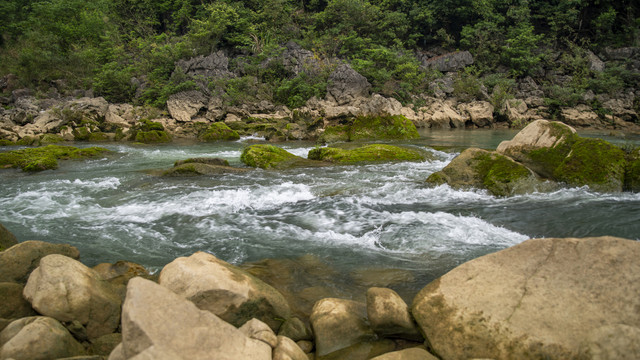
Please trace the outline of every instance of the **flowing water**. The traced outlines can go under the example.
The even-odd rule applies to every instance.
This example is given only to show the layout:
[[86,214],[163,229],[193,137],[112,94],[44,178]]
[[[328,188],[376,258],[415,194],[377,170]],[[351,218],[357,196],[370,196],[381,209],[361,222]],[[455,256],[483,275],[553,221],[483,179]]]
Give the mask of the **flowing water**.
[[[516,133],[508,131],[444,131],[424,133],[422,139],[409,143],[434,153],[436,160],[416,163],[399,163],[272,171],[257,170],[246,173],[207,177],[163,178],[150,174],[149,169],[170,168],[174,161],[191,157],[222,157],[237,166],[242,166],[239,159],[242,149],[254,140],[248,139],[229,143],[147,146],[116,144],[103,145],[117,154],[100,159],[77,162],[62,162],[59,170],[28,174],[15,170],[0,171],[0,221],[21,240],[31,239],[73,244],[81,250],[81,261],[90,266],[103,262],[129,260],[157,270],[177,257],[204,250],[236,265],[266,258],[293,259],[306,254],[314,255],[335,270],[333,281],[346,288],[353,280],[353,274],[387,268],[400,269],[411,275],[392,286],[407,296],[414,293],[431,280],[465,261],[538,237],[578,237],[612,235],[634,239],[640,238],[640,194],[600,194],[585,188],[570,188],[553,192],[498,198],[479,190],[454,190],[447,186],[430,187],[423,182],[430,174],[443,168],[460,150],[443,152],[441,146],[495,148],[501,140],[510,139]],[[279,145],[296,154],[304,157],[315,144],[292,142]]]

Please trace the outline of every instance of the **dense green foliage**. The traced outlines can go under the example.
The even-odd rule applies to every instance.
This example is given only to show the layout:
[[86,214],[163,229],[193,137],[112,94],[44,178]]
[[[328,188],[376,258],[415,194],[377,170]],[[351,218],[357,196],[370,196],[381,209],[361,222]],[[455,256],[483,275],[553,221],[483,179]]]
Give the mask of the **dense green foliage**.
[[[551,106],[570,104],[589,88],[597,93],[616,91],[639,80],[623,68],[607,69],[607,73],[593,75],[585,65],[584,49],[597,50],[609,46],[637,46],[640,41],[640,5],[635,0],[567,1],[514,0],[267,0],[263,1],[203,0],[5,0],[0,3],[0,75],[15,73],[24,85],[46,92],[52,84],[63,89],[89,88],[113,102],[127,102],[163,106],[169,94],[199,86],[174,70],[176,60],[223,50],[241,60],[229,66],[241,76],[208,85],[210,91],[222,93],[230,104],[251,100],[268,100],[296,108],[312,96],[323,96],[331,63],[297,74],[286,72],[278,58],[286,41],[294,41],[312,52],[320,62],[337,57],[346,60],[372,83],[374,91],[409,102],[412,94],[427,91],[426,80],[436,75],[420,68],[414,51],[439,47],[445,50],[470,50],[476,58],[476,76],[484,78],[489,73],[500,72],[510,78],[534,74],[543,67],[560,68],[573,75],[571,86],[549,85]],[[565,50],[567,55],[559,59],[549,55],[556,49]]]

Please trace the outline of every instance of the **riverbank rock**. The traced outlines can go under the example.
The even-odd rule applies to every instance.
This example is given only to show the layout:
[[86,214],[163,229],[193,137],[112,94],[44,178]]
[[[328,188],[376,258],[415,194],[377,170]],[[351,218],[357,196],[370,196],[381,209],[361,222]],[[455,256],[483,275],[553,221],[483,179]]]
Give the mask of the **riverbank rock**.
[[248,337],[252,339],[261,341],[268,345],[272,348],[276,347],[278,343],[278,337],[269,326],[263,322],[257,319],[253,318],[237,329]]
[[473,64],[474,60],[472,54],[468,51],[458,51],[449,53],[438,56],[435,56],[430,58],[422,56],[422,66],[426,68],[433,68],[439,71],[443,72],[456,71],[462,69],[467,66]]
[[39,316],[37,317],[29,317],[16,320],[9,324],[0,334],[0,359],[31,360],[46,360],[63,358],[84,355],[85,353],[83,346],[75,340],[66,328],[53,318]]
[[215,122],[208,127],[204,132],[198,135],[198,140],[205,142],[226,141],[234,141],[240,139],[240,135],[235,131],[230,128],[223,122]]
[[199,91],[187,91],[174,94],[169,97],[167,101],[167,108],[172,118],[180,122],[190,122],[194,116],[195,116],[207,105],[208,101],[206,97]]
[[311,324],[315,335],[316,347],[316,355],[321,357],[362,342],[374,341],[377,337],[369,325],[366,316],[366,305],[362,303],[349,300],[333,298],[327,298],[319,301],[314,305],[310,319]]
[[283,322],[292,315],[288,304],[282,295],[275,289],[244,271],[221,260],[210,254],[202,252],[198,252],[188,257],[181,257],[166,265],[160,274],[159,283],[194,303],[200,309],[209,311],[235,326],[240,326],[254,317],[266,323],[276,332]]
[[480,128],[485,127],[491,127],[494,121],[494,107],[491,103],[484,101],[475,101],[468,103],[462,104],[457,108],[467,117],[471,123]]
[[420,138],[415,126],[412,122],[402,115],[396,115],[394,116],[364,116],[356,117],[349,129],[349,137],[350,141],[363,140],[403,140]]
[[374,287],[368,289],[366,295],[367,315],[372,328],[378,335],[382,337],[401,338],[416,341],[423,341],[424,339],[420,333],[410,313],[407,305],[395,291],[387,288],[378,288]]
[[[637,343],[637,335],[640,328],[640,299],[637,295],[640,291],[640,242],[611,237],[579,239],[541,239],[529,240],[508,249],[472,260],[456,268],[423,288],[413,300],[412,313],[437,355],[443,359],[478,358],[508,359],[519,358],[577,359],[594,357],[594,336],[599,340],[604,333],[620,345]],[[638,357],[638,353],[633,354],[633,345],[626,349],[617,350],[629,354],[629,359]],[[633,331],[615,327],[618,323],[631,327]]]
[[308,167],[325,166],[326,164],[321,162],[317,162],[294,155],[283,149],[272,145],[252,145],[245,148],[241,155],[241,161],[245,164],[251,167],[255,167],[265,169],[286,169],[300,167]]
[[110,152],[108,149],[96,147],[84,148],[78,148],[69,146],[53,145],[36,148],[29,148],[0,153],[0,169],[5,168],[20,168],[24,171],[28,172],[32,172],[58,168],[58,164],[57,160],[75,159],[76,160],[100,156]]
[[496,196],[506,196],[534,191],[540,183],[530,169],[499,153],[476,148],[470,148],[465,150],[448,164],[444,169],[429,176],[426,182],[438,185],[445,183],[454,188],[468,188],[472,187],[486,189]]
[[391,352],[373,358],[370,360],[439,360],[423,348],[416,347],[403,350]]
[[40,259],[51,254],[59,254],[78,260],[80,255],[78,249],[70,245],[62,244],[55,244],[39,241],[24,241],[0,253],[0,282],[7,282],[26,283],[31,272],[39,265]]
[[208,311],[198,309],[194,304],[164,287],[142,278],[134,278],[129,282],[122,312],[122,342],[110,355],[109,360],[130,359],[181,359],[198,360],[211,359],[214,353],[216,359],[227,360],[246,359],[271,360],[272,348],[263,342],[251,339],[234,327]]
[[623,190],[625,174],[626,161],[625,154],[623,150],[601,139],[585,138],[579,137],[573,128],[561,123],[539,120],[530,124],[521,131],[510,141],[504,141],[497,147],[497,152],[509,156],[525,165],[543,177],[565,183],[571,186],[588,186],[597,191],[611,191],[618,192]]
[[324,161],[332,163],[349,164],[364,162],[406,161],[423,161],[427,158],[426,153],[411,148],[382,144],[373,144],[351,149],[347,149],[331,147],[316,148],[309,151],[308,158],[312,160]]
[[18,244],[17,238],[7,229],[1,224],[0,225],[0,251],[4,251],[4,250],[9,248],[14,245]]
[[308,358],[304,351],[292,340],[287,337],[283,336],[277,336],[277,345],[274,349],[273,354],[273,360],[308,360]]
[[97,273],[79,262],[63,255],[53,254],[42,258],[38,267],[32,272],[24,289],[24,296],[39,313],[56,319],[62,322],[71,322],[76,320],[86,327],[86,332],[90,340],[114,332],[118,327],[120,319],[120,312],[121,300],[116,291],[111,285],[101,279]]
[[0,318],[9,319],[16,319],[31,316],[35,316],[36,314],[29,302],[24,299],[23,292],[24,287],[20,284],[7,282],[0,282]]
[[358,98],[368,96],[371,86],[367,79],[352,68],[347,64],[340,64],[329,76],[327,83],[327,99],[334,101],[339,105],[344,105],[353,101]]

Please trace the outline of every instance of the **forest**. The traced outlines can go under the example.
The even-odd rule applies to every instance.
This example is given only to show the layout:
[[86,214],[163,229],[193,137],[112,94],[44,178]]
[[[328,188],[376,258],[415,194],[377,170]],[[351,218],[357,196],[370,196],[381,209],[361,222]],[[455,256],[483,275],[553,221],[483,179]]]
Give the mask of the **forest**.
[[[276,104],[299,107],[312,96],[323,96],[332,58],[347,62],[373,85],[372,91],[409,103],[416,94],[429,93],[428,83],[443,74],[420,66],[418,54],[426,56],[467,49],[474,56],[474,64],[463,71],[458,87],[472,95],[480,85],[507,96],[517,80],[529,75],[545,86],[545,93],[560,105],[572,106],[586,90],[612,94],[640,83],[640,76],[622,63],[596,73],[588,68],[587,51],[597,52],[609,48],[640,46],[640,3],[634,0],[551,0],[267,0],[260,1],[206,0],[5,0],[0,3],[0,76],[15,74],[22,85],[42,96],[54,85],[59,90],[88,89],[110,101],[164,107],[169,94],[196,88],[195,82],[174,71],[177,61],[222,50],[232,59],[229,67],[237,76],[208,84],[209,91],[222,93],[229,102],[266,98]],[[290,73],[276,60],[287,42],[294,42],[304,49],[312,51],[319,64],[326,63],[313,71]],[[569,73],[570,81],[559,86],[553,77]]]

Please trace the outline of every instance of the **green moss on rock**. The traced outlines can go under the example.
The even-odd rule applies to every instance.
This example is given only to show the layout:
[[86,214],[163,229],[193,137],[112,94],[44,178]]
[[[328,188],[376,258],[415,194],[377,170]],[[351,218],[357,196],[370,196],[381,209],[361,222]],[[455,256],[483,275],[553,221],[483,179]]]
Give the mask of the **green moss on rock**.
[[627,159],[627,164],[625,174],[625,179],[624,190],[636,192],[640,192],[640,148],[637,148],[631,151]]
[[92,132],[89,136],[88,140],[91,142],[101,142],[110,141],[111,139],[108,134],[107,134],[103,132]]
[[309,167],[322,166],[325,164],[302,158],[292,154],[281,148],[271,145],[252,145],[244,149],[240,160],[245,164],[251,167],[255,167],[265,169],[285,169],[299,167]]
[[15,143],[9,140],[4,139],[0,139],[0,146],[10,146],[15,145]]
[[516,185],[520,182],[527,179],[532,176],[530,171],[522,165],[504,156],[494,153],[489,153],[480,155],[475,158],[476,162],[475,167],[479,177],[482,181],[483,187],[495,195],[500,196],[506,196],[512,194]]
[[74,129],[73,129],[72,133],[76,141],[88,141],[91,134],[90,128],[86,127],[78,127]]
[[50,169],[56,169],[58,165],[57,159],[80,159],[98,156],[111,151],[103,148],[94,147],[81,149],[75,147],[55,145],[49,145],[38,148],[30,148],[0,153],[0,168],[20,168],[24,171],[32,172]]
[[186,176],[217,175],[229,173],[239,173],[248,171],[247,169],[237,168],[226,166],[194,162],[192,163],[185,163],[177,165],[172,168],[167,170],[162,173],[163,176]]
[[334,142],[346,142],[350,140],[349,134],[350,130],[350,125],[335,125],[333,126],[327,126],[321,136],[320,139],[321,142],[331,143]]
[[158,122],[154,122],[147,119],[142,119],[136,125],[137,129],[138,129],[145,132],[152,131],[163,131],[165,130],[163,125],[162,124]]
[[137,131],[135,137],[135,141],[142,143],[164,143],[171,142],[171,138],[165,131],[155,130],[149,131]]
[[207,142],[218,141],[224,140],[231,141],[240,139],[240,135],[234,130],[233,130],[223,122],[217,122],[212,124],[201,134],[198,136],[198,140]]
[[230,166],[228,161],[224,159],[218,158],[191,158],[183,160],[179,160],[174,163],[174,166],[179,166],[185,164],[194,163],[198,163],[210,165],[223,166]]
[[39,144],[41,145],[54,144],[62,142],[66,141],[65,140],[62,136],[55,134],[45,134],[40,136],[39,140]]
[[24,136],[24,137],[18,140],[15,145],[23,146],[27,146],[34,145],[38,140],[39,139],[29,136]]
[[372,144],[350,150],[346,149],[330,147],[318,148],[314,149],[309,152],[308,158],[312,160],[326,161],[333,163],[347,163],[373,162],[396,161],[424,161],[426,157],[425,153],[410,148],[381,144]]
[[394,116],[364,116],[356,118],[350,128],[349,137],[351,141],[360,140],[372,140],[415,139],[420,137],[415,126],[412,122],[402,115],[396,115]]

